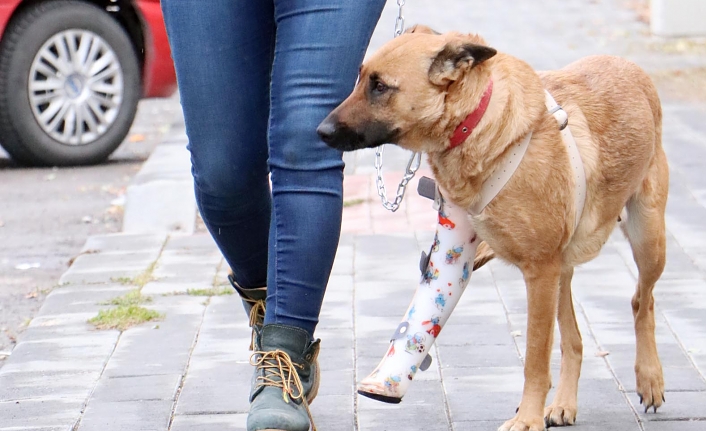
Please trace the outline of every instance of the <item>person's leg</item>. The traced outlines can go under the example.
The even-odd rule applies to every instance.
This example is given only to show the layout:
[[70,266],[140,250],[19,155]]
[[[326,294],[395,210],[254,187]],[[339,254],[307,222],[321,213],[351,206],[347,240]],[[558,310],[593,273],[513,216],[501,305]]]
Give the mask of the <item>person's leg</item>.
[[[316,134],[316,128],[326,115],[347,96],[354,86],[357,72],[374,27],[384,5],[384,0],[275,0],[277,36],[272,75],[269,139],[270,153],[269,164],[272,182],[273,212],[270,230],[267,303],[265,323],[258,337],[259,357],[247,426],[248,431],[265,430],[303,431],[309,430],[308,402],[312,401],[318,389],[318,341],[312,340],[339,239],[341,221],[343,165],[341,153],[326,146]],[[281,370],[280,375],[292,377],[293,384],[289,385],[269,370]]]
[[267,248],[271,209],[271,200],[267,163],[268,152],[267,141],[270,77],[275,37],[274,11],[272,0],[162,0],[162,6],[176,70],[189,141],[197,204],[206,225],[233,271],[234,280],[245,289],[265,286],[267,274]]
[[343,164],[340,152],[325,146],[316,133],[316,128],[328,113],[347,97],[354,86],[357,74],[372,33],[384,5],[384,0],[275,0],[277,35],[272,75],[269,139],[270,151],[269,165],[271,173],[273,197],[273,215],[270,229],[268,277],[268,294],[265,324],[274,323],[298,327],[313,335],[338,243],[341,221]]

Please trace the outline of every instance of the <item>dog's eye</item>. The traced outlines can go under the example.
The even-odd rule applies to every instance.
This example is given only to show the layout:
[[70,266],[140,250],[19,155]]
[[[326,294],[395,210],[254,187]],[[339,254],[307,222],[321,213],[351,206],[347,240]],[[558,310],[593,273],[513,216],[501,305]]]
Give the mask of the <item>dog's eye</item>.
[[387,91],[388,87],[383,83],[379,81],[376,81],[374,85],[374,91],[379,94],[382,94]]

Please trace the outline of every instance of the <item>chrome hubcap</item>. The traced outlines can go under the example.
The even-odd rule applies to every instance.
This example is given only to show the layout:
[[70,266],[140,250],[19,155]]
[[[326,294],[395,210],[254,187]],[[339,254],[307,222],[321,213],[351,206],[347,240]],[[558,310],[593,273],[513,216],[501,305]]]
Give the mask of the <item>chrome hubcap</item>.
[[120,63],[114,51],[99,35],[86,30],[71,29],[61,32],[53,36],[40,48],[31,65],[28,86],[30,103],[34,117],[44,132],[60,143],[71,145],[89,144],[102,136],[115,121],[123,99],[123,75]]

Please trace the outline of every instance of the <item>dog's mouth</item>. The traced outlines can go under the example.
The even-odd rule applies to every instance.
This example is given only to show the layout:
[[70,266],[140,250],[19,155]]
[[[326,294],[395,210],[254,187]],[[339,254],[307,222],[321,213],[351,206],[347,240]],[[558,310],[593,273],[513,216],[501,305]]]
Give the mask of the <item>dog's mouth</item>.
[[400,133],[399,129],[393,129],[386,123],[375,121],[369,123],[359,130],[353,128],[346,124],[339,121],[335,118],[326,118],[317,129],[317,133],[324,142],[331,147],[343,151],[352,151],[365,148],[373,148],[388,143],[395,143]]

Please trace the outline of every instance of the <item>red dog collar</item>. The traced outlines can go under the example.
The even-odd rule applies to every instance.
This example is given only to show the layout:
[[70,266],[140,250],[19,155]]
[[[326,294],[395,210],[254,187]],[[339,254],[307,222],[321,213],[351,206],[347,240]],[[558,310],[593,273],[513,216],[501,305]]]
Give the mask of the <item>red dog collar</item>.
[[487,109],[492,93],[493,83],[492,78],[487,87],[477,108],[467,116],[463,122],[456,128],[451,138],[449,149],[453,149],[462,143],[473,131],[480,121]]

